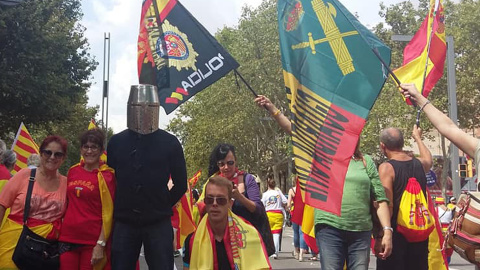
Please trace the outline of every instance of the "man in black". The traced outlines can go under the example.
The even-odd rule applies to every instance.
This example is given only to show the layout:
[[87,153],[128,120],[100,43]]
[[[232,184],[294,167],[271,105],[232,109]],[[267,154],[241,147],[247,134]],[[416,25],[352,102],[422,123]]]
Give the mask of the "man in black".
[[408,242],[402,234],[397,231],[397,219],[401,197],[410,177],[415,177],[419,183],[424,194],[426,194],[426,174],[430,169],[432,165],[432,157],[430,152],[421,139],[421,131],[415,124],[412,135],[418,146],[420,154],[418,158],[412,157],[403,150],[404,144],[404,140],[402,132],[396,128],[388,128],[382,131],[380,135],[380,147],[382,152],[389,160],[380,165],[379,170],[379,175],[389,201],[394,203],[390,203],[391,222],[393,229],[393,240],[392,238],[393,249],[392,254],[385,260],[377,259],[377,269],[382,270],[428,270],[428,239],[424,241],[414,243]]
[[[159,103],[156,87],[146,85],[132,86],[128,103],[127,116],[127,129],[113,136],[108,143],[108,165],[114,169],[117,182],[114,207],[114,226],[112,240],[112,270],[135,270],[142,243],[146,261],[150,269],[173,269],[174,265],[173,248],[173,230],[171,224],[172,206],[183,196],[187,187],[186,166],[182,146],[176,137],[158,128]],[[167,183],[171,176],[174,185],[172,189],[168,190]]]

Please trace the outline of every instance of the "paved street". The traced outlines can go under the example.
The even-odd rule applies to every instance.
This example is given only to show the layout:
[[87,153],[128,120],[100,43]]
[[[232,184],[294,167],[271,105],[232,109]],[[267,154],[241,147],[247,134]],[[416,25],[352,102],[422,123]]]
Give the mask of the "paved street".
[[[293,232],[291,228],[287,227],[284,232],[283,237],[282,246],[282,250],[280,253],[279,258],[275,260],[271,258],[271,264],[274,269],[288,270],[311,269],[321,269],[319,261],[309,261],[310,254],[305,255],[303,262],[299,262],[294,259],[292,255],[293,245],[292,246],[293,238]],[[453,254],[449,270],[473,270],[476,268],[470,264],[455,253]],[[371,254],[369,269],[376,269],[376,258]],[[145,262],[145,259],[142,255],[140,258],[140,270],[147,270],[148,268]],[[175,263],[178,269],[183,269],[183,264],[180,256],[175,259]]]

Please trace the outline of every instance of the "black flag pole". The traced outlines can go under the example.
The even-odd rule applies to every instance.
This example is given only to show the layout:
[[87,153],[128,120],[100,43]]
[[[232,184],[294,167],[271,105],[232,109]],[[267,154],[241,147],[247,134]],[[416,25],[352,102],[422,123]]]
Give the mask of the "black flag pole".
[[234,72],[242,81],[252,93],[255,97],[258,97],[257,93],[253,90],[253,89],[246,81],[243,77],[237,70],[238,69],[234,69]]
[[[374,46],[372,49],[372,50],[377,57],[388,72],[392,77],[396,83],[399,88],[401,83],[400,80],[398,78],[384,61],[380,55],[378,51]],[[419,129],[420,126],[420,109],[418,109],[416,119],[416,124]],[[415,103],[410,97],[409,99],[410,101],[413,106],[415,111],[417,107],[416,101]]]
[[[255,97],[255,98],[259,96],[258,95],[255,91],[246,81],[243,77],[237,70],[238,69],[233,69],[236,76],[237,75],[241,80],[247,87]],[[270,111],[266,108],[265,104],[263,107],[268,111]]]

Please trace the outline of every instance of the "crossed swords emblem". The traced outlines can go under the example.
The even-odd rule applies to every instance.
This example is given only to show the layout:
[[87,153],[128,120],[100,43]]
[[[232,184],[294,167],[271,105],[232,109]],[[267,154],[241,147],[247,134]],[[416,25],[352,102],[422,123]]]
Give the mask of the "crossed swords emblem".
[[338,65],[344,76],[355,71],[352,58],[343,39],[348,36],[358,35],[358,31],[352,31],[341,33],[334,20],[336,16],[336,10],[329,2],[328,6],[321,0],[315,0],[311,1],[313,9],[317,16],[319,22],[324,31],[326,37],[321,39],[314,40],[313,36],[311,32],[308,33],[308,41],[291,46],[293,50],[308,48],[311,48],[312,54],[316,54],[315,46],[321,43],[328,42],[333,52]]

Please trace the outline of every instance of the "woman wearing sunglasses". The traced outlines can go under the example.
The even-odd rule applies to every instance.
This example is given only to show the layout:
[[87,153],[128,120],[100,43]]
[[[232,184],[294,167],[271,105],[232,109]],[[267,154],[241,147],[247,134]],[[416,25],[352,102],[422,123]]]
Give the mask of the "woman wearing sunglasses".
[[71,167],[67,176],[68,181],[67,194],[68,205],[63,222],[59,239],[61,243],[60,269],[70,270],[85,269],[103,269],[107,262],[106,244],[111,231],[113,211],[113,196],[115,189],[114,171],[101,160],[104,149],[105,136],[103,132],[98,129],[91,129],[81,135],[80,140],[81,146],[80,150],[82,158],[81,162]]
[[224,143],[216,146],[210,155],[209,170],[209,176],[215,175],[219,175],[228,179],[233,182],[233,195],[234,203],[231,210],[236,214],[248,220],[253,224],[254,217],[264,210],[258,186],[252,174],[247,174],[243,171],[239,170],[236,163],[235,147],[232,145]]
[[[48,136],[42,143],[40,147],[40,166],[36,169],[35,180],[31,197],[31,205],[30,212],[28,216],[27,224],[32,231],[39,235],[48,239],[57,239],[59,234],[59,227],[61,220],[66,208],[66,191],[67,183],[66,178],[57,171],[64,161],[67,151],[67,142],[64,138],[57,136]],[[23,227],[23,218],[26,195],[31,172],[31,168],[25,168],[16,173],[8,182],[0,194],[0,220],[4,217],[6,209],[10,207],[11,211],[4,225],[0,230],[0,269],[16,269],[16,266],[12,260],[12,255]]]

